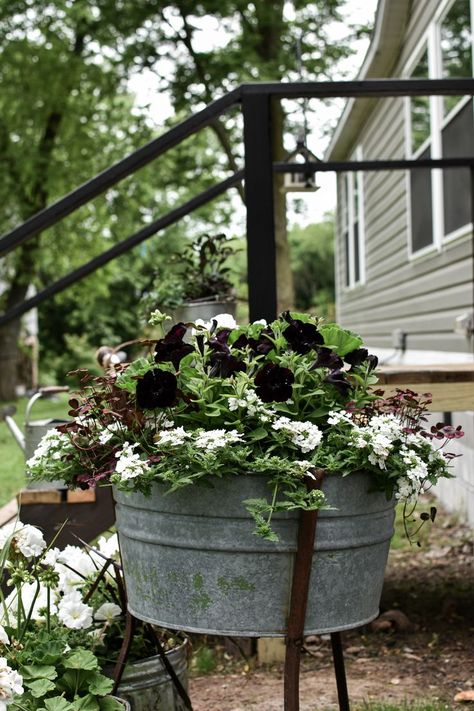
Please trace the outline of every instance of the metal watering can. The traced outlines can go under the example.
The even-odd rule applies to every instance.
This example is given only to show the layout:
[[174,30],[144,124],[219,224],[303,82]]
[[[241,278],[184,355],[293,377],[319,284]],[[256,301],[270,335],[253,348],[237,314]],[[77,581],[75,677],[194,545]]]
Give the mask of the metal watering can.
[[[47,386],[39,389],[29,400],[25,413],[25,417],[24,434],[18,426],[13,418],[17,408],[13,405],[7,406],[0,410],[0,421],[4,420],[17,443],[23,451],[26,460],[33,456],[35,450],[40,441],[48,430],[68,421],[66,420],[49,418],[40,420],[30,420],[31,412],[34,405],[38,400],[45,396],[66,392],[70,389],[66,386]],[[42,482],[36,481],[27,483],[27,488],[42,489],[55,489],[65,487],[62,481],[47,482]]]

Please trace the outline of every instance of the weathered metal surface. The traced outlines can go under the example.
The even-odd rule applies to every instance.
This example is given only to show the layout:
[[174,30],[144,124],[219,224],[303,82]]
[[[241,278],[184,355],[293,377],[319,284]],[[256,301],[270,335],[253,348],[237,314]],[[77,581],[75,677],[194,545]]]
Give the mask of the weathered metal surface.
[[[116,694],[130,703],[131,711],[181,711],[187,708],[175,688],[173,682],[164,668],[159,655],[127,664]],[[183,686],[187,690],[187,655],[186,642],[175,649],[166,654]]]
[[[253,523],[242,505],[241,500],[269,495],[265,476],[249,475],[215,480],[213,488],[192,487],[164,496],[166,488],[156,484],[152,496],[115,492],[117,520],[130,610],[137,617],[166,627],[198,632],[243,636],[281,636],[286,632],[294,557],[297,543],[298,512],[276,514],[273,525],[280,537],[278,544],[263,540],[253,534]],[[394,506],[379,492],[369,492],[371,481],[367,474],[359,473],[344,477],[328,476],[323,485],[328,501],[338,509],[320,512],[305,628],[305,634],[337,631],[361,625],[377,617],[385,565],[393,529]]]
[[193,322],[197,319],[201,319],[205,321],[209,321],[216,316],[223,313],[230,314],[235,318],[236,312],[236,302],[233,300],[215,300],[205,300],[189,302],[172,310],[170,314],[172,317],[172,323],[183,322]]

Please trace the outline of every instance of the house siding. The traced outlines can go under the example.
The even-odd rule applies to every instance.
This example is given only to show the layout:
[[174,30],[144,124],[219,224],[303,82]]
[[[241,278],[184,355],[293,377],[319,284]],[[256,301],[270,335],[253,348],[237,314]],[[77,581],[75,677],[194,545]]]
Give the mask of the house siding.
[[[407,334],[407,350],[400,360],[405,364],[439,362],[465,362],[473,360],[473,338],[455,332],[455,318],[473,309],[474,295],[473,279],[474,275],[473,238],[469,233],[452,240],[443,242],[439,251],[434,247],[424,253],[410,257],[410,209],[408,187],[408,174],[404,171],[366,172],[363,176],[365,239],[365,283],[349,289],[345,285],[345,256],[342,239],[340,204],[337,211],[338,236],[336,242],[336,308],[338,321],[344,326],[361,334],[369,347],[393,363],[397,362],[392,335],[394,330],[401,329]],[[337,159],[348,158],[359,145],[363,159],[390,159],[405,158],[405,100],[401,98],[379,100],[346,155],[337,155]],[[452,413],[453,422],[462,426],[467,436],[456,443],[456,451],[464,455],[453,462],[454,479],[440,482],[435,491],[443,505],[474,525],[474,412]],[[404,68],[421,46],[426,36],[428,27],[439,7],[439,0],[413,0],[404,41],[392,77],[402,77]],[[338,194],[341,195],[342,176],[338,177]],[[444,418],[443,413],[433,414],[436,421]]]
[[[473,308],[473,242],[470,234],[443,243],[441,251],[435,249],[409,258],[409,205],[408,180],[406,171],[364,172],[363,182],[366,262],[366,283],[347,289],[344,279],[346,265],[342,240],[340,204],[338,208],[337,283],[337,318],[342,325],[360,333],[372,348],[392,348],[392,331],[400,329],[407,333],[407,350],[431,350],[473,354],[473,339],[454,332],[456,317]],[[398,97],[379,101],[359,136],[356,145],[361,147],[363,159],[396,159],[405,157],[405,100]],[[405,40],[394,74],[400,77],[404,66],[421,41],[439,4],[430,0],[418,0],[413,3]],[[339,175],[339,194],[342,179]]]

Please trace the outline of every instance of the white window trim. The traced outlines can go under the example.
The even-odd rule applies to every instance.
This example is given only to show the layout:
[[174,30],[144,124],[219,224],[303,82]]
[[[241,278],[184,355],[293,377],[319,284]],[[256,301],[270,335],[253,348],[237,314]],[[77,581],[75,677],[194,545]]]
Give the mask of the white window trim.
[[[365,226],[363,172],[359,171],[355,172],[351,171],[343,174],[343,182],[342,193],[343,197],[342,214],[342,232],[344,235],[347,229],[348,236],[348,263],[349,284],[346,283],[346,270],[344,273],[344,286],[345,290],[351,290],[365,284],[366,278],[365,251]],[[358,212],[357,216],[359,245],[359,278],[356,282],[355,255],[355,240],[354,225],[356,216],[355,213],[355,193],[354,186],[356,180],[357,182],[358,204]],[[362,147],[358,145],[350,160],[362,161]],[[346,198],[347,194],[347,204],[345,204]],[[343,245],[345,254],[345,245]]]
[[[433,243],[413,252],[412,243],[411,199],[410,171],[406,170],[407,223],[408,245],[407,243],[408,259],[412,260],[431,255],[442,250],[445,244],[469,234],[472,229],[472,224],[465,225],[449,234],[444,235],[444,206],[443,173],[442,169],[433,169],[431,173],[432,203]],[[430,136],[414,153],[411,148],[411,114],[410,97],[405,97],[405,154],[408,159],[416,159],[431,145],[431,155],[433,159],[442,157],[442,130],[467,103],[473,97],[466,97],[460,100],[447,116],[443,116],[443,96],[430,96]],[[441,24],[457,0],[441,0],[430,24],[419,40],[414,50],[404,66],[402,73],[403,78],[409,78],[426,49],[428,53],[429,78],[438,78],[442,76],[441,31]],[[471,55],[474,75],[474,0],[470,0],[471,30]]]

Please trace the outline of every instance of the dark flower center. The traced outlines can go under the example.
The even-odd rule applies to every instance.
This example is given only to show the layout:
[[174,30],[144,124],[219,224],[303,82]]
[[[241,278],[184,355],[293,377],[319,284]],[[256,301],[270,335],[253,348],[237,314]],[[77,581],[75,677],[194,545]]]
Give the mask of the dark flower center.
[[170,407],[175,404],[177,397],[177,377],[172,373],[157,368],[147,372],[142,378],[137,381],[136,392],[137,405],[142,409],[150,409]]
[[273,363],[269,363],[262,367],[257,373],[255,377],[256,392],[263,402],[283,402],[291,398],[292,394],[292,385],[294,382],[294,374],[287,368],[281,367]]

